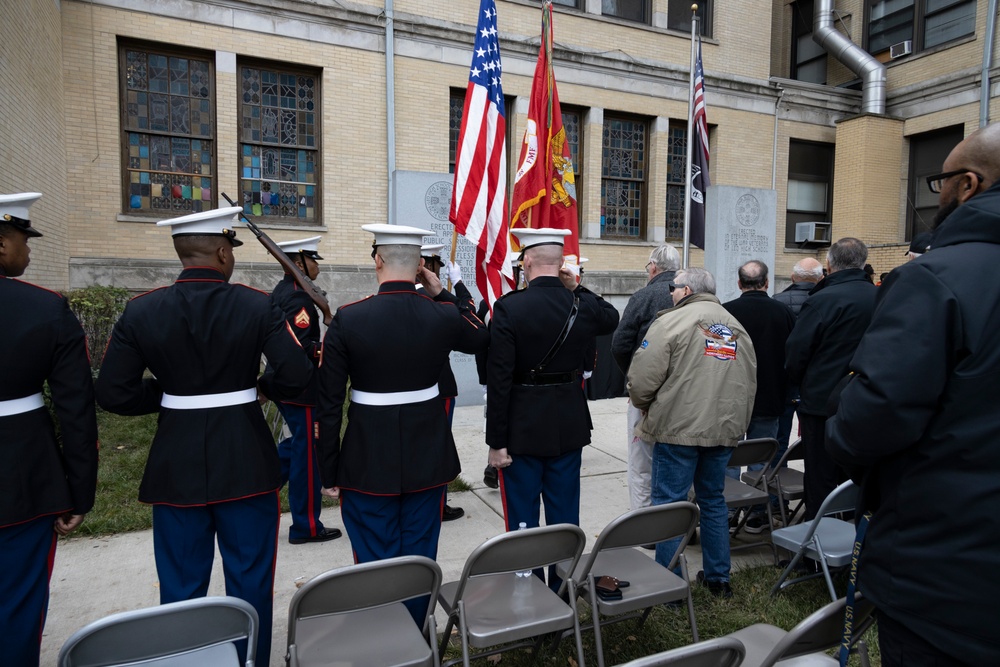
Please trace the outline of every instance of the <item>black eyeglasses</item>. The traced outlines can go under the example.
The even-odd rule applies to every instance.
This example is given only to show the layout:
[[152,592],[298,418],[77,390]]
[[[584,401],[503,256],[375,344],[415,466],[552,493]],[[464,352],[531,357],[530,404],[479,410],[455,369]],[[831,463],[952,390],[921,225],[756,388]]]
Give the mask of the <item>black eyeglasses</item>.
[[645,265],[645,270],[648,272],[653,263],[654,262],[650,261]]
[[958,169],[960,170],[951,171],[926,177],[927,184],[932,193],[941,193],[945,181],[950,178],[965,173],[972,173],[980,182],[984,178],[978,173],[968,169]]
[[374,260],[376,256],[377,252],[377,247],[373,242],[372,247],[371,258]]
[[669,292],[672,293],[677,289],[682,289],[688,286],[685,285],[673,283],[669,285]]

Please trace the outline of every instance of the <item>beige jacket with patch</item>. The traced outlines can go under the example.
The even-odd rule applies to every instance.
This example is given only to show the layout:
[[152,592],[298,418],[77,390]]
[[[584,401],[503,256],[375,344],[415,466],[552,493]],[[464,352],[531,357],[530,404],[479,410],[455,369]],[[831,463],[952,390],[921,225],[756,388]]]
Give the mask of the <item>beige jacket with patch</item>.
[[738,320],[722,307],[714,295],[702,293],[689,296],[673,308],[659,313],[633,357],[628,374],[628,390],[632,403],[645,413],[635,429],[635,435],[646,441],[695,446],[734,446],[744,436],[751,417],[756,389],[756,356],[750,337]]

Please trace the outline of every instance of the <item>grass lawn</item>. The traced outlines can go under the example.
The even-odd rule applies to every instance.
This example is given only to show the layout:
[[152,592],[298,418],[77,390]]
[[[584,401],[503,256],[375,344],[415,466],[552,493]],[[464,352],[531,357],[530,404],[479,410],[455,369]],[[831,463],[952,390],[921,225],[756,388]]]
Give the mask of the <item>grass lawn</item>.
[[[137,494],[151,440],[155,432],[157,416],[123,417],[98,410],[98,426],[101,439],[101,453],[96,504],[76,534],[98,536],[152,528],[152,508],[137,501]],[[701,640],[718,637],[756,623],[771,623],[787,630],[830,600],[823,579],[818,579],[793,586],[774,598],[769,597],[769,590],[779,576],[779,570],[769,565],[742,568],[733,573],[732,584],[736,594],[731,600],[717,599],[701,588],[695,589],[695,610]],[[641,629],[634,620],[607,627],[603,633],[607,665],[616,664],[690,643],[691,637],[686,610],[656,608]],[[576,665],[574,642],[569,638],[553,652],[547,644],[536,660],[528,650],[514,651],[478,664],[500,664],[514,667],[541,664],[572,667]],[[584,649],[588,664],[596,664],[593,633],[584,631]],[[867,638],[873,666],[879,665],[877,640],[872,629]],[[846,573],[834,579],[840,594],[846,592]],[[454,491],[468,490],[468,485],[459,479],[450,488]],[[580,601],[584,624],[590,619],[588,606]],[[449,657],[460,657],[460,648],[455,643],[449,650]],[[282,511],[288,511],[286,495],[282,490]],[[334,504],[332,499],[324,498],[324,504]],[[853,656],[851,665],[860,664]]]

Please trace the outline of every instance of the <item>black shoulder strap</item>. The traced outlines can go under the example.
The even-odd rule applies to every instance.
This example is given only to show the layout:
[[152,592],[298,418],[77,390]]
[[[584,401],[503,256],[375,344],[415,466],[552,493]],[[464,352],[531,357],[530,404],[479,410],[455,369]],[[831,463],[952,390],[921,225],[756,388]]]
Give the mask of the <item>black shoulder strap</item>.
[[561,348],[568,336],[576,320],[579,310],[580,297],[575,291],[573,294],[573,302],[567,319],[556,341],[545,356],[534,368],[529,371],[529,375],[533,377],[534,375],[542,372],[547,365],[551,361]]

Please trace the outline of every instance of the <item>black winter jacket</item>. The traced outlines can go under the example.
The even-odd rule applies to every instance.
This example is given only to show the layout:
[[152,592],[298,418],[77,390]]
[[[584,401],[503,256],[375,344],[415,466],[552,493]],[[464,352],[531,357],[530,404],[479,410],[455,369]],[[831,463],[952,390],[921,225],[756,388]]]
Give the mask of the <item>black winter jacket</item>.
[[863,269],[846,269],[830,274],[812,289],[797,318],[795,326],[786,343],[786,368],[789,382],[800,387],[800,413],[826,417],[828,399],[835,386],[847,375],[849,363],[871,319],[877,288],[866,280]]
[[964,664],[1000,665],[1000,636],[996,631],[997,606],[1000,597],[1000,427],[1000,347],[995,343],[1000,326],[1000,281],[995,277],[1000,261],[1000,183],[958,208],[935,232],[933,250],[893,271],[880,289],[874,318],[851,364],[856,376],[842,393],[838,413],[828,422],[826,443],[831,456],[863,481],[863,506],[875,510],[861,554],[858,587],[884,613]]
[[807,299],[811,291],[817,284],[809,282],[801,282],[799,283],[793,283],[780,293],[775,294],[773,298],[789,307],[795,317],[797,317],[803,305]]
[[660,312],[672,307],[673,303],[669,288],[675,276],[675,271],[667,271],[654,276],[646,285],[635,292],[629,299],[612,339],[612,354],[617,364],[623,373],[627,374],[633,354],[642,342],[650,326]]
[[795,323],[795,317],[787,306],[774,300],[763,291],[747,291],[738,298],[727,302],[722,306],[740,321],[751,338],[756,355],[756,369],[757,385],[752,417],[775,418],[781,416],[784,412],[787,394],[787,382],[784,368],[785,356],[785,343]]

